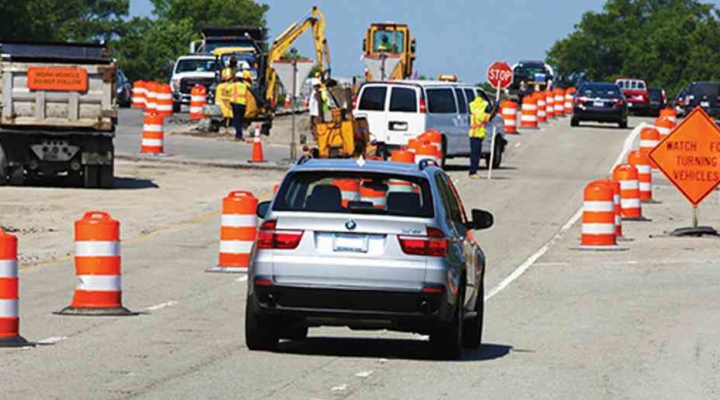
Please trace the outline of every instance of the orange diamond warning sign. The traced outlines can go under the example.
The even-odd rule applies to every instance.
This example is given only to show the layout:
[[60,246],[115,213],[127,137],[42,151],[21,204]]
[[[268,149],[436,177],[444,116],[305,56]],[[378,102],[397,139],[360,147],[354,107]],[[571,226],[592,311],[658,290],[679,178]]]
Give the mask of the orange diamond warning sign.
[[697,205],[720,184],[720,129],[702,108],[698,107],[687,116],[684,121],[651,151],[649,155],[659,168],[693,205]]

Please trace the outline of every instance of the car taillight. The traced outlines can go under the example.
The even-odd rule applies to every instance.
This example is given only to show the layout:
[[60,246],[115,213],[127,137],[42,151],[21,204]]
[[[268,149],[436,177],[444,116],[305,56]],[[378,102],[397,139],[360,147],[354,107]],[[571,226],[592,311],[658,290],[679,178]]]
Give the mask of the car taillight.
[[624,103],[625,102],[621,99],[617,99],[615,102],[615,107],[619,107],[623,105]]
[[424,98],[421,98],[420,101],[420,105],[419,109],[421,114],[425,114],[427,113],[426,102]]
[[447,255],[448,244],[448,240],[440,229],[431,227],[427,227],[427,232],[425,236],[398,236],[399,243],[404,253],[410,255],[414,255],[436,257],[443,257]]
[[276,230],[277,220],[270,220],[264,222],[259,229],[257,239],[257,249],[264,249],[291,250],[297,248],[302,238],[304,231],[300,230]]

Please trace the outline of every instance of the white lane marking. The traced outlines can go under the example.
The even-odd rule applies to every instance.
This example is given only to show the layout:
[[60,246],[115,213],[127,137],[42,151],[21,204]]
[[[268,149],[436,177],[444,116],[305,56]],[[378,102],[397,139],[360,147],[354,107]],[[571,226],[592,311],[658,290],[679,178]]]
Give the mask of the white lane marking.
[[[556,243],[560,240],[563,235],[581,218],[584,209],[581,207],[561,228],[550,240],[521,264],[508,276],[497,285],[491,289],[485,297],[486,302],[499,293],[521,276],[541,257]],[[621,153],[610,171],[611,172],[618,164],[622,163],[626,156],[631,150],[634,142],[642,129],[646,124],[641,122],[628,136],[625,141]]]
[[347,384],[341,384],[343,385],[336,386],[331,388],[331,391],[345,391],[347,388]]
[[175,301],[169,301],[167,302],[155,305],[145,308],[145,311],[156,311],[165,308],[173,306],[179,303]]
[[244,276],[242,276],[235,280],[235,282],[246,282],[248,280],[248,276],[246,275]]
[[521,146],[521,143],[516,143],[514,147],[517,148]]
[[65,336],[54,336],[36,342],[36,344],[41,345],[52,345],[64,340],[68,338]]
[[567,266],[571,264],[570,262],[540,262],[533,265],[538,266]]
[[369,370],[367,371],[361,371],[355,374],[355,377],[364,378],[370,377],[373,373],[373,371]]

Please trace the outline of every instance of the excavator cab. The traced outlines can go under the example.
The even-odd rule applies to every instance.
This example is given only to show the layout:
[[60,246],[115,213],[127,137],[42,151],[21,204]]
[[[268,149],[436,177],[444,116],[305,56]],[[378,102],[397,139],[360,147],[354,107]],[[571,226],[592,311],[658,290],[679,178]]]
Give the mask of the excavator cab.
[[[387,23],[376,23],[371,25],[366,32],[365,38],[363,42],[363,53],[366,58],[375,58],[379,57],[383,54],[397,56],[401,58],[400,62],[388,79],[407,79],[412,75],[416,49],[416,42],[406,24]],[[380,79],[371,75],[370,79]]]
[[331,120],[317,123],[316,132],[317,147],[315,156],[321,158],[345,158],[367,156],[367,151],[370,147],[370,135],[367,120],[363,119],[355,119],[352,113],[352,89],[344,88],[331,80],[324,83],[328,89],[331,114]]

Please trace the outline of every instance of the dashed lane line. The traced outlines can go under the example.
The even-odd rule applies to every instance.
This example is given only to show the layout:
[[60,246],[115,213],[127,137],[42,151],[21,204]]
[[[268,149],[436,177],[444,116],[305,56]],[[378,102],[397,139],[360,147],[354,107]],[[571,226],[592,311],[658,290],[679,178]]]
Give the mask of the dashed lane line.
[[[560,240],[563,236],[582,216],[582,206],[560,229],[553,237],[538,250],[529,257],[512,272],[512,273],[491,289],[485,297],[486,302],[509,286],[513,282],[523,275],[528,269],[554,245]],[[625,141],[622,150],[610,171],[612,172],[615,166],[621,163],[632,148],[634,142],[640,132],[647,124],[641,122],[628,136]]]

